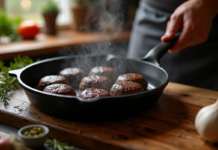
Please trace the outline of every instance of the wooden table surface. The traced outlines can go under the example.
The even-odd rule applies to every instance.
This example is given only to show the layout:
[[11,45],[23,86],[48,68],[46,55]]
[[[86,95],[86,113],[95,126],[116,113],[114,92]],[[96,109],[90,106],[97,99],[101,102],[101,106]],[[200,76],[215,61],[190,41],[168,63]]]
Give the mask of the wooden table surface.
[[57,139],[82,148],[94,150],[121,150],[125,149],[138,150],[197,150],[218,150],[218,146],[209,144],[203,140],[200,137],[195,129],[194,122],[195,117],[198,111],[204,106],[214,103],[218,96],[218,92],[170,82],[166,88],[163,94],[155,106],[151,109],[139,115],[112,121],[111,120],[105,121],[77,121],[69,119],[67,120],[59,118],[54,118],[37,110],[28,100],[22,89],[17,90],[11,97],[10,105],[5,108],[1,102],[0,105],[0,122],[19,128],[31,124],[43,124],[50,128],[49,137]]
[[84,32],[80,32],[69,30],[60,30],[62,31],[58,31],[57,35],[53,36],[52,35],[40,34],[33,40],[26,40],[19,42],[14,42],[7,44],[1,44],[0,47],[0,60],[8,60],[18,56],[18,55],[23,56],[33,56],[49,54],[57,52],[66,47],[71,48],[73,49],[74,47],[79,46],[86,44],[93,44],[99,42],[105,42],[109,43],[112,42],[116,42],[129,41],[130,31],[125,31],[118,34],[107,32],[109,33],[104,33]]

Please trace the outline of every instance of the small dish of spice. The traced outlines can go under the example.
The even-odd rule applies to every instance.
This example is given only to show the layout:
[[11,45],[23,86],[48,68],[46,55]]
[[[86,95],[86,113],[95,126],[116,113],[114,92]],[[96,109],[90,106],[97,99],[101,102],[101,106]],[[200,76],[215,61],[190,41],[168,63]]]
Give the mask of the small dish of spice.
[[47,133],[48,135],[49,130],[46,126],[42,125],[27,125],[29,126],[25,126],[20,129],[19,128],[18,135],[25,145],[26,146],[30,148],[39,148],[43,145],[47,138]]

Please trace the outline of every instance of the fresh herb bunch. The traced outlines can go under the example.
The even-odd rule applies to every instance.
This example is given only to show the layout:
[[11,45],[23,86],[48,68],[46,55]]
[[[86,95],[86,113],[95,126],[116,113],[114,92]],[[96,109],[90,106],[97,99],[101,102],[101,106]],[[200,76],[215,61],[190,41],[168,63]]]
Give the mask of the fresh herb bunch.
[[18,34],[17,29],[20,22],[21,24],[22,20],[22,19],[18,17],[16,18],[9,18],[6,13],[2,10],[0,8],[0,36],[5,35],[3,36],[8,36],[10,37],[12,41],[17,41],[21,39],[19,35]]
[[23,57],[17,56],[19,57],[14,58],[14,62],[10,62],[10,66],[9,68],[3,65],[5,64],[1,61],[0,62],[0,95],[0,99],[3,101],[4,105],[5,106],[9,104],[8,102],[9,98],[7,97],[8,93],[18,88],[19,87],[19,83],[15,77],[10,77],[8,73],[9,70],[13,70],[22,68],[28,65],[34,63],[32,62],[34,61],[27,56]]
[[53,148],[53,150],[70,150],[74,149],[74,146],[68,146],[68,144],[66,143],[60,143],[62,142],[55,140],[57,139],[52,139],[54,140],[50,140],[47,142],[48,146]]
[[44,0],[43,4],[41,6],[41,12],[44,14],[59,13],[60,11],[60,10],[57,3],[53,0]]

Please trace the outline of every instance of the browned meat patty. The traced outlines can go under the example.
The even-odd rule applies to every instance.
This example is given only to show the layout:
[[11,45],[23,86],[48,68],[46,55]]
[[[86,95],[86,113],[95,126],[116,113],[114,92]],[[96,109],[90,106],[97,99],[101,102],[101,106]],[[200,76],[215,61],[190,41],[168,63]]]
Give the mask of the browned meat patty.
[[102,97],[106,96],[110,96],[110,95],[106,90],[97,88],[89,88],[85,90],[80,93],[79,97],[83,98],[84,99],[90,99]]
[[108,91],[110,90],[111,86],[111,84],[108,78],[103,76],[94,75],[92,76],[88,76],[82,79],[82,80],[79,86],[79,89],[82,91],[88,88],[97,88],[104,89]]
[[115,96],[125,95],[137,93],[144,91],[144,90],[140,84],[130,81],[118,81],[120,82],[116,82],[111,88],[110,91],[110,95]]
[[115,82],[118,75],[117,74],[114,68],[103,66],[98,66],[100,67],[96,67],[92,68],[89,74],[89,76],[94,75],[104,76],[106,77],[113,83]]
[[49,75],[47,76],[46,76],[40,79],[42,80],[39,81],[38,88],[39,90],[43,90],[46,86],[53,84],[60,83],[69,85],[69,83],[66,78],[65,78],[61,76],[53,75]]
[[56,94],[67,95],[71,95],[76,96],[76,94],[74,90],[71,86],[64,84],[51,84],[53,85],[49,85],[45,87],[43,91],[46,92]]
[[123,81],[130,81],[138,83],[142,86],[144,90],[146,90],[148,85],[148,83],[144,78],[142,75],[134,73],[128,73],[126,74],[121,75],[117,78],[116,82]]
[[85,76],[85,74],[83,70],[78,68],[67,68],[63,69],[61,72],[60,70],[59,76],[62,76],[66,78],[70,84],[71,85],[75,86],[79,86],[79,85],[81,81]]

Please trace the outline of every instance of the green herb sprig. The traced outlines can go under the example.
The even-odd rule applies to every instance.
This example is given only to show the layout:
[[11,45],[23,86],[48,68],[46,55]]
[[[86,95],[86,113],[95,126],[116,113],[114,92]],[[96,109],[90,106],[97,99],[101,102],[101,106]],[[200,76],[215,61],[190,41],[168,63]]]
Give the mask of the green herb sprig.
[[53,150],[70,150],[74,149],[74,146],[68,146],[68,144],[66,143],[62,143],[59,141],[55,139],[51,140],[50,140],[47,142],[48,146],[53,148]]
[[34,61],[27,56],[23,57],[17,56],[19,57],[14,58],[14,62],[10,62],[10,66],[9,68],[5,66],[4,65],[3,61],[0,61],[0,99],[3,101],[4,105],[5,106],[9,104],[8,102],[9,98],[7,97],[8,93],[18,88],[19,87],[19,83],[15,77],[13,77],[9,76],[8,71],[22,68],[28,65],[34,63],[32,62]]

